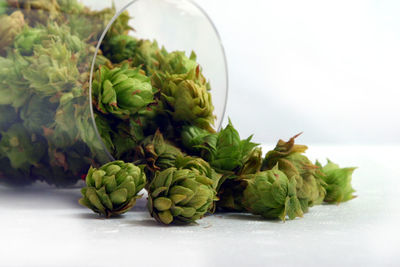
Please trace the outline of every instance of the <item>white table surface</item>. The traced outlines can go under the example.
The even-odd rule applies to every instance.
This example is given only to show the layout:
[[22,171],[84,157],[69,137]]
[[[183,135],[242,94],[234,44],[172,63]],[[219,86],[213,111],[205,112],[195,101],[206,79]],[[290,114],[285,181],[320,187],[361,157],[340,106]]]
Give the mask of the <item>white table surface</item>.
[[400,266],[400,162],[400,147],[314,146],[307,153],[312,159],[319,158],[323,160],[327,157],[344,166],[359,166],[353,177],[353,184],[359,197],[352,201],[338,205],[325,205],[314,207],[302,218],[287,222],[269,221],[247,214],[224,213],[206,217],[196,225],[182,226],[161,226],[150,217],[146,209],[146,199],[141,199],[133,210],[123,216],[112,219],[104,219],[76,203],[80,196],[79,189],[60,189],[50,188],[39,185],[25,189],[16,189],[0,187],[0,266],[195,266]]

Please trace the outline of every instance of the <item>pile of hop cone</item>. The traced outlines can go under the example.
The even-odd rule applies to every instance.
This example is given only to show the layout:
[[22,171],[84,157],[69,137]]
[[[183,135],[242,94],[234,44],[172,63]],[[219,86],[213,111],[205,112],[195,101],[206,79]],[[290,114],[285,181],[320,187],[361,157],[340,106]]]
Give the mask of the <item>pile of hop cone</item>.
[[[219,210],[252,213],[270,219],[292,219],[302,216],[310,207],[323,203],[338,203],[352,199],[354,190],[351,185],[351,176],[354,168],[341,168],[330,161],[323,167],[319,162],[313,163],[303,154],[308,147],[295,144],[296,135],[287,142],[280,140],[273,150],[263,154],[260,146],[252,142],[250,137],[242,140],[231,122],[219,131],[215,131],[215,118],[210,84],[203,74],[194,52],[188,56],[182,51],[168,51],[156,42],[133,37],[129,14],[124,12],[114,22],[100,45],[100,50],[96,58],[93,77],[90,82],[90,66],[101,34],[116,12],[114,8],[94,11],[75,0],[9,0],[0,2],[0,134],[0,181],[10,184],[28,184],[38,180],[59,186],[75,184],[83,176],[86,180],[86,187],[82,189],[81,204],[106,217],[122,214],[134,206],[143,188],[147,191],[149,212],[160,224],[190,223]],[[115,160],[103,165],[109,158],[109,153]],[[91,115],[89,105],[93,106]],[[97,130],[92,125],[94,120]]]

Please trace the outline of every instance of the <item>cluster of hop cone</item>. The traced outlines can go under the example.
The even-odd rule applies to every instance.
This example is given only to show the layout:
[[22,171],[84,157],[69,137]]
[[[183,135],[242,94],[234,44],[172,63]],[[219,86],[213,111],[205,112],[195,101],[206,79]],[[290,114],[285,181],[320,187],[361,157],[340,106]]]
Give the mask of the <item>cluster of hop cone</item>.
[[[354,168],[341,168],[330,161],[324,166],[318,163],[314,164],[303,154],[307,147],[295,144],[295,136],[287,142],[279,141],[275,149],[263,155],[261,148],[249,138],[242,140],[230,121],[221,131],[215,132],[215,119],[209,83],[204,76],[193,52],[189,57],[182,51],[169,52],[156,42],[133,37],[129,14],[124,12],[116,19],[100,45],[100,50],[95,62],[93,80],[90,82],[90,67],[96,46],[103,30],[115,14],[115,8],[94,11],[75,0],[0,0],[0,142],[0,180],[16,185],[40,180],[59,186],[75,184],[86,172],[86,187],[82,189],[83,196],[80,203],[107,217],[124,213],[134,206],[141,190],[145,188],[148,193],[148,209],[154,218],[164,224],[193,222],[220,209],[242,212],[248,212],[268,218],[291,219],[302,216],[310,207],[324,202],[339,203],[353,198],[351,176]],[[93,114],[100,140],[93,126],[89,105],[93,105]],[[116,160],[101,166],[110,153]],[[90,95],[93,103],[87,103]]]
[[148,152],[142,165],[120,161],[111,162],[98,169],[91,168],[86,178],[87,187],[83,188],[80,203],[107,217],[124,213],[134,206],[141,190],[145,188],[148,194],[148,211],[159,222],[167,225],[173,223],[181,224],[194,222],[199,219],[218,210],[225,210],[239,212],[248,212],[269,219],[285,220],[303,216],[310,207],[323,203],[340,203],[354,198],[351,183],[353,168],[342,168],[330,161],[323,167],[318,161],[314,164],[303,154],[308,147],[295,144],[295,136],[287,142],[280,140],[275,148],[262,157],[262,149],[248,139],[242,140],[230,122],[227,127],[216,133],[210,133],[195,126],[187,126],[182,132],[182,150],[163,138],[161,133],[157,132],[141,149]]

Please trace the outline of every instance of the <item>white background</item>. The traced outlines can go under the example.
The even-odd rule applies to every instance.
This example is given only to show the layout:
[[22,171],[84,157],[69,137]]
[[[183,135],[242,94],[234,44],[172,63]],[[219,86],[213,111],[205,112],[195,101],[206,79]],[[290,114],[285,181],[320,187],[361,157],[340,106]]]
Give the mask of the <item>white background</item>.
[[[141,199],[133,210],[118,218],[106,220],[78,205],[79,189],[29,188],[25,190],[0,187],[0,236],[1,266],[147,266],[151,265],[178,266],[351,266],[399,266],[400,235],[398,226],[400,210],[398,154],[400,141],[399,108],[398,102],[400,83],[400,1],[337,1],[272,1],[196,0],[206,11],[217,26],[226,49],[230,72],[230,92],[227,112],[243,137],[255,132],[255,140],[270,144],[281,138],[286,139],[297,132],[305,131],[300,143],[313,144],[308,155],[311,159],[329,157],[344,166],[359,166],[352,178],[358,198],[340,205],[323,205],[314,207],[302,218],[286,222],[268,221],[246,214],[221,213],[201,219],[198,225],[163,227],[157,224],[147,212],[145,199]],[[394,143],[398,146],[370,146]],[[91,0],[100,6],[106,1]]]
[[331,144],[391,144],[400,142],[400,107],[399,103],[400,77],[400,1],[344,0],[329,1],[313,0],[287,0],[283,1],[269,0],[195,0],[207,12],[217,27],[226,50],[230,77],[230,88],[227,113],[244,138],[253,133],[256,141],[264,143],[274,143],[280,138],[286,139],[299,132],[304,132],[300,142],[308,144],[318,143]]

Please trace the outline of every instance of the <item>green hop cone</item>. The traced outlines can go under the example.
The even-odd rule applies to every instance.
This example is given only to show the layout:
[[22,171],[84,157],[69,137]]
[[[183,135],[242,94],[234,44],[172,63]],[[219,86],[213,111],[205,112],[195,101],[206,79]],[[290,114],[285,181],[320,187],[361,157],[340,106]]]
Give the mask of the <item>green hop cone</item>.
[[14,45],[15,49],[19,51],[22,55],[31,55],[33,54],[33,50],[35,45],[40,45],[45,34],[46,34],[46,30],[44,28],[40,27],[37,28],[25,27],[20,34],[17,35],[15,39]]
[[172,119],[176,122],[187,123],[194,125],[214,133],[214,128],[215,116],[213,115],[214,107],[212,103],[211,96],[207,88],[204,84],[197,83],[194,79],[196,75],[194,70],[187,74],[175,75],[157,73],[152,78],[153,86],[161,91],[161,99],[167,113],[171,115]]
[[277,166],[270,170],[244,176],[242,180],[246,182],[246,188],[243,192],[242,200],[242,205],[250,212],[268,219],[273,219],[278,218],[284,221],[286,218],[293,219],[297,217],[302,217],[303,214],[300,203],[296,195],[296,183],[294,179],[290,179],[282,172],[278,170]]
[[83,197],[79,201],[80,204],[89,208],[95,212],[109,217],[115,215],[123,214],[134,206],[138,197],[139,199],[138,192],[143,189],[146,182],[146,178],[144,172],[138,167],[131,163],[125,163],[122,161],[115,161],[104,165],[98,169],[91,167],[86,177],[86,182],[87,186],[81,190]]
[[[127,36],[129,32],[134,29],[129,25],[129,22],[132,17],[130,16],[128,11],[125,11],[118,15],[118,16],[107,33],[105,39],[108,40],[116,36],[120,36],[123,35]],[[105,11],[111,12],[115,13],[115,6],[114,6],[110,9],[105,9]],[[109,22],[106,21],[104,22],[109,23]]]
[[341,168],[336,164],[329,160],[328,159],[328,163],[323,167],[317,160],[316,165],[320,167],[323,174],[322,177],[326,184],[326,195],[323,201],[330,203],[339,203],[351,200],[356,197],[352,194],[356,191],[352,187],[351,183],[352,179],[352,174],[356,168],[352,167],[346,168]]
[[30,66],[23,73],[24,78],[30,83],[30,87],[38,94],[42,96],[52,96],[64,92],[68,92],[73,88],[77,86],[80,74],[77,65],[77,58],[73,57],[73,53],[65,43],[52,40],[47,47],[41,46],[36,46],[34,50],[34,55],[26,59],[30,62]]
[[29,83],[24,79],[22,73],[27,68],[29,64],[24,57],[17,53],[9,54],[7,58],[0,57],[0,105],[11,105],[17,109],[23,106],[27,102],[31,95],[29,87]]
[[154,91],[149,78],[142,73],[140,69],[130,69],[127,63],[122,66],[111,70],[104,66],[102,67],[96,72],[93,83],[93,98],[96,108],[101,112],[105,114],[110,114],[121,119],[126,119],[144,109],[154,101]]
[[[137,67],[142,66],[148,76],[158,73],[168,74],[170,75],[181,74],[190,75],[191,79],[195,81],[196,83],[204,85],[210,91],[210,86],[205,78],[199,65],[196,61],[197,57],[193,51],[188,58],[184,51],[178,51],[168,52],[163,46],[161,49],[156,41],[142,40],[138,40],[135,46],[134,56],[132,59],[132,65]],[[125,51],[121,53],[131,53],[133,52]]]
[[23,29],[25,24],[24,17],[23,13],[19,11],[15,11],[10,15],[0,15],[0,53],[1,55],[5,55],[6,50],[13,44],[14,40],[14,39]]
[[258,144],[251,142],[252,135],[248,139],[241,140],[239,134],[230,121],[228,125],[218,133],[212,136],[208,136],[204,139],[204,143],[200,146],[203,150],[202,155],[203,158],[210,162],[211,166],[221,173],[226,173],[239,172],[243,168],[245,163],[249,160],[249,155]]
[[174,167],[176,158],[183,155],[180,149],[174,145],[170,142],[166,141],[160,131],[157,130],[155,134],[144,139],[138,147],[136,147],[136,159],[140,161],[140,163],[146,164],[146,169],[149,180],[153,177],[155,172],[164,170],[171,167]]
[[16,169],[24,170],[28,170],[32,165],[36,165],[41,159],[44,155],[46,151],[46,145],[40,136],[34,134],[30,134],[21,123],[14,124],[6,131],[1,132],[0,150],[0,154],[8,158],[12,167]]
[[197,83],[204,85],[210,91],[210,86],[207,81],[203,74],[200,65],[196,62],[197,56],[193,51],[188,59],[184,52],[180,51],[175,51],[168,53],[163,47],[160,52],[156,56],[158,60],[159,64],[159,71],[164,73],[175,74],[189,74],[189,77]]
[[279,169],[285,173],[290,178],[294,177],[296,181],[296,185],[297,195],[301,203],[303,211],[306,212],[310,206],[322,203],[326,194],[325,183],[321,178],[321,174],[318,166],[314,165],[303,153],[307,150],[307,146],[295,144],[295,138],[299,135],[296,135],[287,142],[280,139],[274,150],[270,151],[267,153],[263,162],[262,170],[267,170],[272,168],[277,164],[279,165]]
[[201,147],[202,145],[212,143],[210,146],[214,147],[217,140],[217,135],[213,134],[208,131],[192,125],[187,125],[182,127],[181,134],[181,138],[182,146],[189,152],[196,154],[196,155],[200,155],[201,151],[202,151]]
[[167,225],[173,223],[190,223],[202,218],[208,212],[213,209],[213,203],[216,198],[216,191],[212,188],[214,182],[206,176],[200,174],[196,171],[185,169],[177,169],[172,167],[160,172],[158,172],[149,186],[148,193],[148,208],[151,215],[159,222]]
[[135,57],[136,53],[136,49],[138,41],[137,39],[128,35],[117,35],[106,41],[103,45],[103,52],[112,62],[116,63],[120,63],[125,60],[131,60]]
[[154,72],[154,70],[159,68],[159,62],[156,56],[159,52],[160,49],[157,42],[156,41],[152,42],[148,40],[139,40],[136,47],[135,56],[132,60],[132,65],[136,67],[140,67],[141,66],[145,71],[148,76],[151,76]]
[[[48,139],[49,143],[56,145],[61,148],[73,145],[79,137],[79,132],[77,128],[78,122],[80,118],[77,117],[77,110],[80,107],[79,102],[79,98],[75,97],[72,92],[68,92],[63,94],[60,98],[60,102],[55,114],[53,126],[52,124],[50,128],[43,127],[44,131],[44,136]],[[88,126],[85,130],[88,132],[93,128]]]
[[199,175],[203,175],[207,177],[213,181],[213,187],[215,190],[217,189],[222,175],[217,173],[209,164],[209,163],[202,159],[203,158],[196,157],[180,155],[176,157],[175,163],[175,167],[179,169],[188,169],[198,173]]
[[249,174],[254,174],[260,171],[262,164],[263,160],[262,153],[262,148],[260,147],[256,147],[249,153],[248,153],[244,159],[244,161],[243,165],[238,173],[238,175]]

